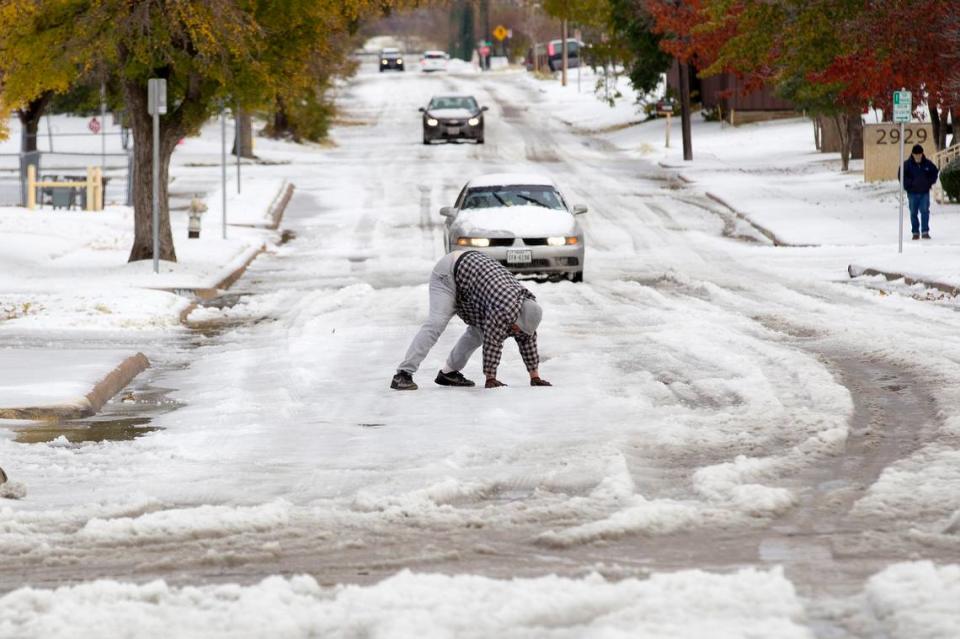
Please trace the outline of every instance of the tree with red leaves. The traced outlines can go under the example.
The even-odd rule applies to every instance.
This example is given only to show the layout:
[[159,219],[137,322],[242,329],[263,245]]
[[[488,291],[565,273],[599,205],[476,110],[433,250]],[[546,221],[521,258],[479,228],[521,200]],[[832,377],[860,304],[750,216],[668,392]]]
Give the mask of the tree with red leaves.
[[843,99],[872,105],[890,113],[893,91],[906,87],[916,96],[915,103],[926,102],[934,130],[934,137],[938,148],[945,147],[947,114],[958,102],[956,88],[950,86],[951,73],[957,62],[948,60],[948,52],[956,49],[956,40],[951,44],[951,31],[948,22],[955,17],[951,10],[957,4],[952,0],[871,0],[850,24],[849,35],[852,49],[848,54],[839,56],[823,71],[813,76],[814,81],[841,84],[840,94]]

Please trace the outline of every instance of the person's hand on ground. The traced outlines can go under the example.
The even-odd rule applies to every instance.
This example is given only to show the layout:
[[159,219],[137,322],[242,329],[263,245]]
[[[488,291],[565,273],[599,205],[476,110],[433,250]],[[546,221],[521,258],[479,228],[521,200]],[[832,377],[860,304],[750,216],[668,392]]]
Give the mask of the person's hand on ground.
[[494,378],[488,378],[485,384],[485,388],[489,389],[492,388],[504,387],[507,385]]
[[539,377],[532,377],[530,380],[530,386],[553,386],[550,382]]

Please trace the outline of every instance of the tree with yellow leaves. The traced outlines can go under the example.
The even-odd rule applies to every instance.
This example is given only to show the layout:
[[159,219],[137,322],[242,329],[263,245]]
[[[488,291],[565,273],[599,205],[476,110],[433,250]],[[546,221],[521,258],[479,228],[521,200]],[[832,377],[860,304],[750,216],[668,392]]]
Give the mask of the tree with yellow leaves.
[[177,260],[170,228],[168,201],[169,162],[178,140],[195,131],[226,103],[252,108],[271,104],[276,97],[310,87],[314,81],[309,64],[335,34],[347,31],[357,20],[400,4],[405,0],[5,0],[0,6],[0,72],[3,104],[12,109],[28,104],[46,92],[65,92],[79,78],[95,74],[113,79],[121,88],[134,139],[133,195],[135,215],[135,235],[129,261],[152,259],[152,121],[147,108],[147,81],[151,78],[166,78],[168,89],[168,111],[160,119],[160,260]]

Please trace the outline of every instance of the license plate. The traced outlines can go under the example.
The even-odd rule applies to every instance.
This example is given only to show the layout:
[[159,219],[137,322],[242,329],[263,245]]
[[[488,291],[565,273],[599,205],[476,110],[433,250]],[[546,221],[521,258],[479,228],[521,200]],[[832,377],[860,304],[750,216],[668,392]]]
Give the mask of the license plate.
[[450,135],[459,135],[460,131],[461,130],[457,127],[448,127],[447,130],[447,134]]
[[506,254],[508,264],[528,264],[532,262],[532,251],[528,250],[508,250]]

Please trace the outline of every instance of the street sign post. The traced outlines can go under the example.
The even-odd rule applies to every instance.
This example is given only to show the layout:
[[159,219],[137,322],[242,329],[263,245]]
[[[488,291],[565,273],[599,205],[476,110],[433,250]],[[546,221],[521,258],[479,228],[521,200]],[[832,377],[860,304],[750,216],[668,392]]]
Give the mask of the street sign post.
[[159,273],[159,149],[160,145],[159,134],[159,115],[167,113],[167,87],[165,79],[151,77],[148,81],[148,113],[153,117],[153,146],[152,197],[152,234],[153,244],[152,248],[154,273]]
[[227,240],[227,185],[226,140],[226,118],[227,118],[225,105],[221,105],[221,160],[222,170],[221,174],[222,182],[222,238]]
[[899,124],[899,163],[900,187],[899,210],[899,229],[898,252],[902,254],[903,246],[904,188],[904,123],[910,122],[912,118],[912,92],[902,89],[893,93],[893,116],[894,122]]

